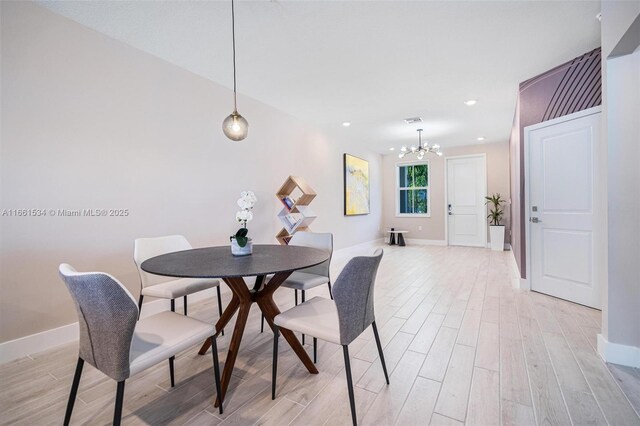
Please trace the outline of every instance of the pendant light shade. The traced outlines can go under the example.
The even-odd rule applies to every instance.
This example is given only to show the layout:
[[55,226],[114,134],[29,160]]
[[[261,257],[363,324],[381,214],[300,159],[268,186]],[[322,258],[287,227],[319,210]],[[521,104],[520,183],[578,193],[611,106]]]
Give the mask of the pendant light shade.
[[230,139],[234,141],[240,141],[246,138],[248,133],[248,128],[249,126],[247,120],[234,110],[232,114],[225,118],[223,122],[223,131],[226,136]]
[[224,119],[222,127],[224,133],[226,137],[234,141],[240,141],[246,138],[248,134],[248,128],[249,126],[247,120],[237,112],[237,101],[236,78],[236,60],[235,37],[235,21],[234,0],[231,0],[232,12],[232,36],[233,58],[233,79],[234,101],[234,110],[229,116]]

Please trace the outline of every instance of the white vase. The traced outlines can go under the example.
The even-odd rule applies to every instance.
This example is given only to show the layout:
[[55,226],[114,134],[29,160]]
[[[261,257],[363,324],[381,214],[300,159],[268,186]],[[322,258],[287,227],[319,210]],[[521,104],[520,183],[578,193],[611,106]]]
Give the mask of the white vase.
[[490,225],[490,244],[491,250],[496,251],[503,251],[504,249],[505,225]]
[[231,237],[231,251],[234,256],[247,256],[252,254],[252,240],[253,239],[249,238],[247,243],[244,247],[240,247],[235,237]]

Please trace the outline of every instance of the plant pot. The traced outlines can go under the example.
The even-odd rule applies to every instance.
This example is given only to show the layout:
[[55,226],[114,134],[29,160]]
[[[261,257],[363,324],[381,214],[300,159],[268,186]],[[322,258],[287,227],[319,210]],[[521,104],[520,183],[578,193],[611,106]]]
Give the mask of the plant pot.
[[247,243],[243,248],[239,246],[235,237],[231,237],[231,251],[234,256],[247,256],[252,254],[252,240],[250,237]]
[[491,250],[496,251],[503,251],[504,249],[505,225],[490,225],[490,244]]

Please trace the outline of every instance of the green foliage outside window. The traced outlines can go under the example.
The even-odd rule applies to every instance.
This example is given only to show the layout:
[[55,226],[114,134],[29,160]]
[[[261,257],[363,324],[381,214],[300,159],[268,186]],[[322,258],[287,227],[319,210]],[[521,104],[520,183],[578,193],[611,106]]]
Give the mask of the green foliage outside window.
[[428,214],[428,193],[429,175],[428,164],[424,163],[422,164],[404,165],[398,166],[399,176],[399,214]]

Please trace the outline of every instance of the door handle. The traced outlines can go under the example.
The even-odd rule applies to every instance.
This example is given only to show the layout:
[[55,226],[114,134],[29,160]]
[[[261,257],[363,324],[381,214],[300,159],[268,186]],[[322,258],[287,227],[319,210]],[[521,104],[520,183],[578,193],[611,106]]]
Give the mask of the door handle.
[[542,221],[541,219],[540,221],[538,217],[531,217],[530,220],[530,222],[535,223],[541,223]]
[[452,205],[450,204],[448,204],[448,215],[453,215],[452,210]]

